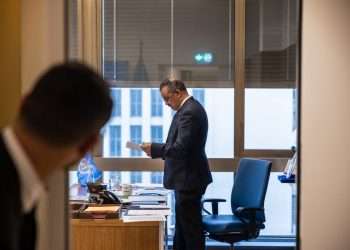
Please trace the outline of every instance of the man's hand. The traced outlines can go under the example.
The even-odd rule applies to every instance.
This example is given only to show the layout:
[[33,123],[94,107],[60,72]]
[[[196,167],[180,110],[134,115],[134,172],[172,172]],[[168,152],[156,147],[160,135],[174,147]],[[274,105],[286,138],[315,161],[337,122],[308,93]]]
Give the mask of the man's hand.
[[140,145],[142,150],[150,157],[151,157],[151,143],[143,143]]

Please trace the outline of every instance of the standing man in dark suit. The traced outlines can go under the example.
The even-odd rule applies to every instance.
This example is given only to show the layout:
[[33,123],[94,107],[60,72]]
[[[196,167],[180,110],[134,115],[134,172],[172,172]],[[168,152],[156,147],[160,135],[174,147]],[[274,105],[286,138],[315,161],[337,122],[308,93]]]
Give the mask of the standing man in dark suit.
[[1,217],[0,250],[34,250],[36,241],[36,231],[35,208],[40,195],[44,191],[45,179],[56,169],[68,166],[82,158],[92,147],[98,139],[100,129],[109,118],[112,107],[112,102],[106,82],[96,73],[89,68],[79,63],[66,63],[53,67],[40,77],[29,94],[24,99],[14,123],[0,132],[0,195],[1,199],[0,212]]
[[170,106],[173,110],[177,111],[170,126],[166,143],[143,143],[141,146],[145,153],[153,158],[161,158],[165,160],[164,177],[164,187],[175,190],[175,206],[176,220],[174,242],[174,249],[179,250],[205,250],[205,240],[202,227],[201,200],[208,184],[212,182],[212,179],[205,151],[205,146],[207,138],[208,122],[206,112],[199,102],[189,95],[183,82],[176,80],[172,81],[166,80],[160,84],[160,91],[166,105]]

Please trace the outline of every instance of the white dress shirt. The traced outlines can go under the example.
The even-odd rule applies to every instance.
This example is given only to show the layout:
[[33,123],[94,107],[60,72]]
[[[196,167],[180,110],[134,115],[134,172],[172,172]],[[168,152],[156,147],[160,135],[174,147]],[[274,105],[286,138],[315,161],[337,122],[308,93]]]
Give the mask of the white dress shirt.
[[44,190],[43,184],[36,172],[34,168],[32,163],[26,154],[22,146],[18,140],[12,129],[8,127],[4,129],[3,135],[4,141],[8,151],[14,163],[19,177],[21,190],[22,208],[22,212],[26,213],[32,210],[36,204]]

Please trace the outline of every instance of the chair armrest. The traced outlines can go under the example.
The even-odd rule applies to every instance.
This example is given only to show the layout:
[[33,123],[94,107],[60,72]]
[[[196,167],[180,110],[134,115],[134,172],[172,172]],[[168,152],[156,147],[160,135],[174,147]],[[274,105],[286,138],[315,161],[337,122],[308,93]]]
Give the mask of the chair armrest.
[[[202,210],[208,214],[217,215],[218,215],[218,203],[221,202],[226,202],[226,199],[220,199],[212,198],[210,199],[206,199],[202,200],[201,204]],[[204,203],[208,203],[209,201],[212,205],[212,212],[211,214],[208,210],[204,209]]]

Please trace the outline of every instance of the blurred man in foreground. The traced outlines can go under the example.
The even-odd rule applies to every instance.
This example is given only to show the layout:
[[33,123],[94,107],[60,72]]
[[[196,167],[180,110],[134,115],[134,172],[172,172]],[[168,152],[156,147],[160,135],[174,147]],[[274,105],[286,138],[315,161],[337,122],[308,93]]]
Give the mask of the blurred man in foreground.
[[112,102],[106,82],[96,73],[85,65],[77,63],[66,63],[52,67],[39,78],[30,93],[24,98],[14,123],[2,130],[0,138],[0,195],[2,202],[0,209],[1,219],[0,250],[35,250],[36,234],[35,208],[40,195],[44,190],[44,184],[46,179],[54,170],[68,166],[76,162],[84,156],[87,151],[91,149],[98,139],[100,129],[110,117],[112,106]]

